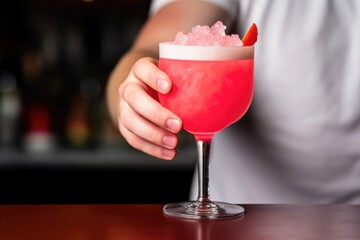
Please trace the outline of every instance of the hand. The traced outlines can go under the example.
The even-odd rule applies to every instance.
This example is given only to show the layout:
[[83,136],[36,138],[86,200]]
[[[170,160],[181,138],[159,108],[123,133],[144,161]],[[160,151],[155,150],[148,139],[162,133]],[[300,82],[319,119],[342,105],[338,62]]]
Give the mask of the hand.
[[150,58],[142,58],[135,63],[126,79],[122,83],[119,88],[119,95],[118,124],[120,132],[130,145],[136,149],[155,157],[167,160],[173,159],[176,155],[176,148],[178,144],[178,138],[177,133],[182,129],[182,123],[179,117],[161,105],[157,100],[157,92],[167,93],[172,89],[172,84],[168,76],[157,67],[157,60]]

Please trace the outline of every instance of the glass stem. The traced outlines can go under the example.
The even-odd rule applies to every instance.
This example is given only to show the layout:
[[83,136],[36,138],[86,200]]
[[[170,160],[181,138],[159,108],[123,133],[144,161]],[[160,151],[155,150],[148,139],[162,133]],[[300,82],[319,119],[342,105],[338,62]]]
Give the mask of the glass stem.
[[197,201],[200,203],[208,203],[211,201],[210,197],[209,188],[209,184],[210,162],[210,154],[211,140],[199,140],[197,141],[198,157],[198,197]]

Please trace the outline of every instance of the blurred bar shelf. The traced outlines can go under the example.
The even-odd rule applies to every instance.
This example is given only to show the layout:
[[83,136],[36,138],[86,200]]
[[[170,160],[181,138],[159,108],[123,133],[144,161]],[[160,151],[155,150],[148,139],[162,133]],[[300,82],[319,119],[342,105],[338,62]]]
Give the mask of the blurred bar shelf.
[[143,168],[150,169],[154,168],[159,169],[168,169],[193,168],[195,164],[196,154],[196,149],[189,147],[185,148],[179,149],[177,157],[171,161],[165,161],[147,155],[138,151],[129,149],[115,150],[104,150],[100,149],[88,150],[62,150],[45,153],[29,153],[24,151],[8,150],[0,150],[0,168],[25,167],[29,167],[33,168],[40,167],[88,167],[103,168],[113,167],[136,168]]
[[172,161],[165,161],[154,158],[135,150],[128,145],[111,123],[106,109],[105,96],[106,83],[110,73],[121,56],[130,48],[135,36],[148,16],[150,0],[115,0],[83,1],[61,0],[57,1],[37,0],[10,0],[0,8],[0,180],[3,184],[0,189],[0,203],[153,203],[181,201],[187,199],[195,165],[196,153],[194,139],[187,137],[181,139],[177,158]]

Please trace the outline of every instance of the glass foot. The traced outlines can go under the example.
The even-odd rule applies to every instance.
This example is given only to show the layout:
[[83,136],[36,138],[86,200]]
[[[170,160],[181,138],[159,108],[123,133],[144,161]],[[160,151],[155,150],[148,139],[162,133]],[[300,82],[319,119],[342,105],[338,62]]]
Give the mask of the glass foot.
[[165,214],[170,216],[186,218],[195,219],[217,219],[232,218],[242,216],[245,212],[244,208],[238,205],[220,202],[203,202],[191,201],[189,202],[171,203],[164,206],[163,210]]

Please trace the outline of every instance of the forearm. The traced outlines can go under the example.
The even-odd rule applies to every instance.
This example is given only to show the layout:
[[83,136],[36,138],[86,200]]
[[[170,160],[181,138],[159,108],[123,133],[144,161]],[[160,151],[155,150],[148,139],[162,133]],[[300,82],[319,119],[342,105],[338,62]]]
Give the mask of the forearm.
[[112,72],[109,78],[107,85],[106,93],[107,105],[111,118],[117,126],[118,113],[119,109],[118,110],[119,98],[119,87],[121,83],[125,80],[131,70],[132,67],[136,61],[144,57],[152,57],[157,58],[157,54],[150,51],[142,50],[130,50],[121,58]]

